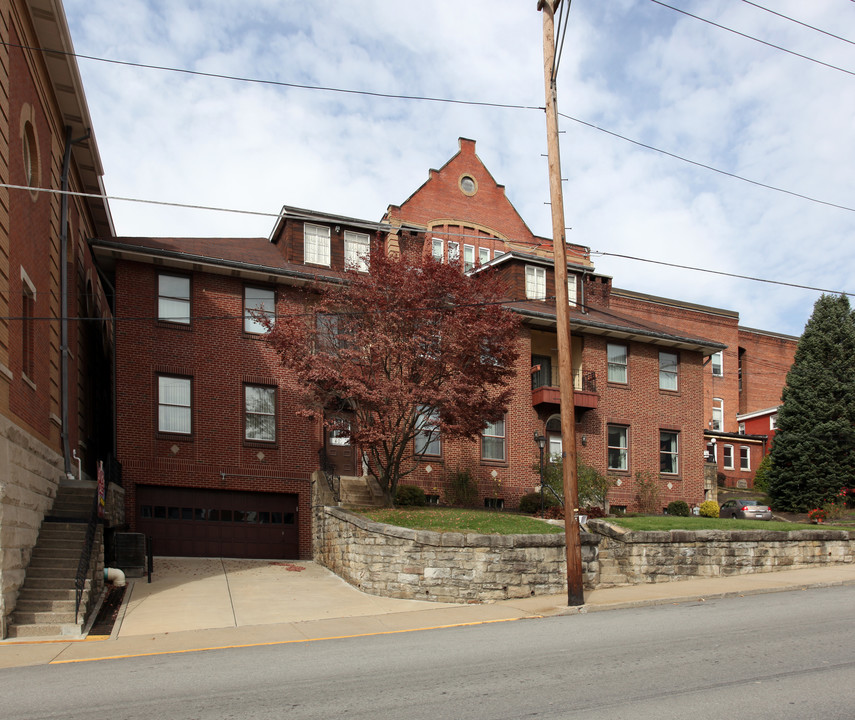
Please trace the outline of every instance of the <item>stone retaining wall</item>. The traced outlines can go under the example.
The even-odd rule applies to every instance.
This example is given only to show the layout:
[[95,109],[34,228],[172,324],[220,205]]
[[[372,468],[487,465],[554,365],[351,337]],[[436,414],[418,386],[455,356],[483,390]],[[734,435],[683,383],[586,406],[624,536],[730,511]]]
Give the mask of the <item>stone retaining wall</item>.
[[[321,506],[315,508],[315,560],[364,592],[389,597],[450,602],[481,602],[566,592],[566,559],[563,533],[540,535],[487,535],[418,531],[372,522],[338,508]],[[582,532],[583,577],[586,587],[596,586],[598,574],[597,551],[600,538]]]
[[590,520],[588,528],[602,537],[600,548],[600,586],[676,581],[696,577],[715,577],[855,562],[855,532],[822,529],[787,532],[755,530],[737,531],[706,530],[702,531],[636,532],[626,530],[602,520]]

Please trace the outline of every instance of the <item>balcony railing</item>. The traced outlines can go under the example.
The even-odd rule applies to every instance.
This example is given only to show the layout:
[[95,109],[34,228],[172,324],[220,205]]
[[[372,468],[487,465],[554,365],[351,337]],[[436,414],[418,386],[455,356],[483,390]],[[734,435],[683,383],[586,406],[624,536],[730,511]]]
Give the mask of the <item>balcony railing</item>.
[[[536,406],[542,403],[560,404],[560,385],[557,371],[553,374],[538,370],[532,374],[532,405]],[[584,408],[596,408],[598,398],[595,372],[576,369],[573,373],[574,399],[576,407]]]

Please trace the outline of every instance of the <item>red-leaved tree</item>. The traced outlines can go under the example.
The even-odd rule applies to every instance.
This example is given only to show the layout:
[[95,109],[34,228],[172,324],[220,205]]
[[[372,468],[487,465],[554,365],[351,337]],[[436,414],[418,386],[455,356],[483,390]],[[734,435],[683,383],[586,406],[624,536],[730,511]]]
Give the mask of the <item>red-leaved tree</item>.
[[508,380],[515,372],[518,317],[502,305],[502,285],[495,272],[483,271],[471,277],[463,274],[458,264],[442,264],[429,257],[392,256],[376,249],[371,256],[369,273],[347,270],[344,284],[319,286],[309,314],[303,310],[279,316],[268,337],[286,367],[293,371],[304,414],[323,417],[324,410],[348,409],[354,414],[349,438],[367,456],[389,505],[393,505],[398,481],[415,468],[418,458],[414,444],[423,447],[438,435],[445,439],[477,437],[487,423],[501,419],[509,401]]

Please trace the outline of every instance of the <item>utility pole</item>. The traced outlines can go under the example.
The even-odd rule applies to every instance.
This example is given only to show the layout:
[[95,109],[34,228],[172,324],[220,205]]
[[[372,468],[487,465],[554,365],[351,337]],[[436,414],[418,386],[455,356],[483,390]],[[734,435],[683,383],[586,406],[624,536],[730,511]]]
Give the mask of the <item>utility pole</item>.
[[580,530],[577,518],[578,502],[574,390],[573,383],[571,335],[570,331],[564,210],[561,177],[557,114],[557,90],[556,86],[554,14],[562,0],[538,0],[538,10],[543,12],[543,42],[548,159],[553,236],[555,283],[556,291],[556,328],[558,351],[561,426],[562,430],[563,470],[568,606],[584,605],[581,552]]

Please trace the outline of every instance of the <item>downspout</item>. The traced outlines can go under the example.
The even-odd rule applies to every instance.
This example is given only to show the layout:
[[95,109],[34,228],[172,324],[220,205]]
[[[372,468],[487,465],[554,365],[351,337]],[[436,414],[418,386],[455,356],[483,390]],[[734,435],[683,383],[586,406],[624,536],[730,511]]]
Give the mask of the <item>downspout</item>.
[[72,145],[88,140],[92,132],[87,129],[86,133],[78,139],[72,139],[72,127],[65,126],[65,147],[63,159],[61,178],[60,253],[61,289],[60,287],[61,303],[60,313],[61,321],[61,342],[60,347],[61,363],[61,433],[63,448],[64,470],[66,478],[73,479],[69,433],[69,376],[68,364],[69,349],[68,306],[68,279],[67,259],[69,238],[67,230],[68,216],[68,189]]

